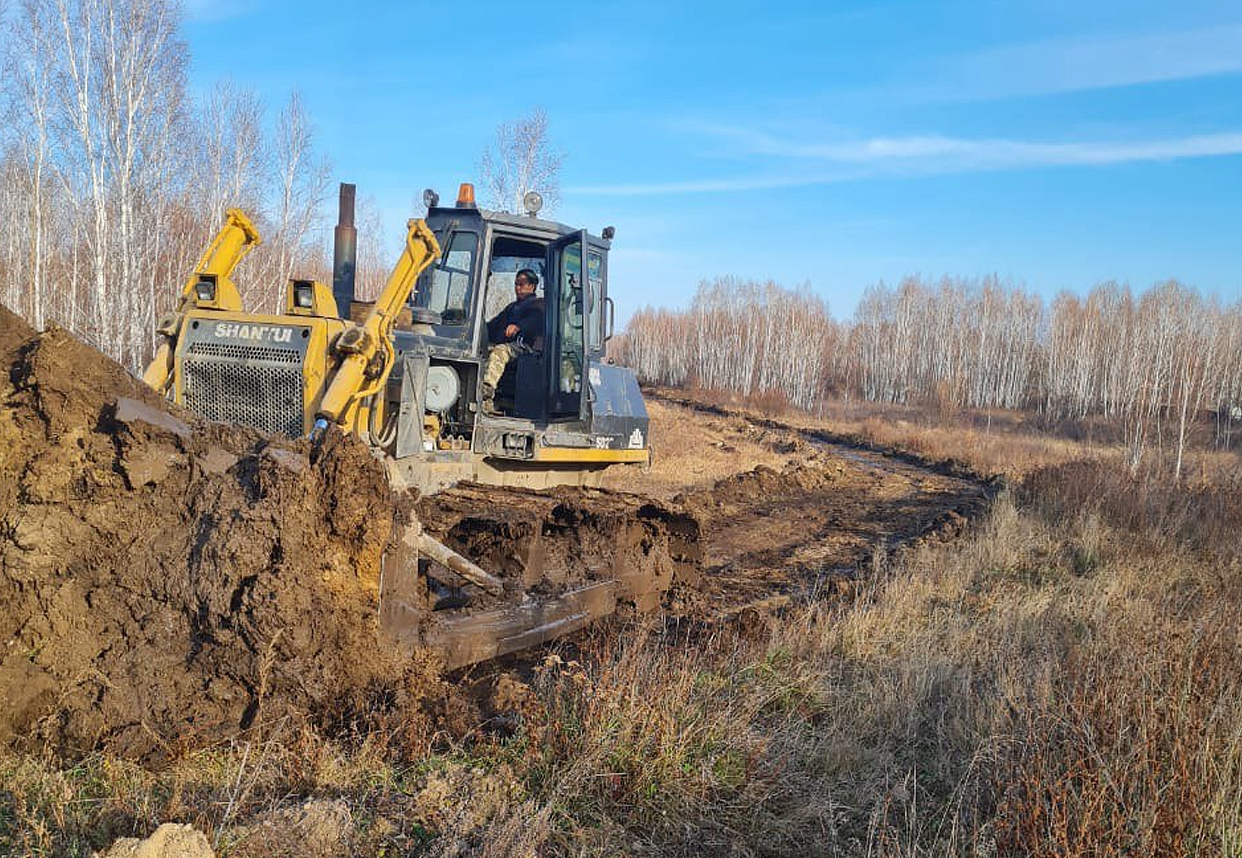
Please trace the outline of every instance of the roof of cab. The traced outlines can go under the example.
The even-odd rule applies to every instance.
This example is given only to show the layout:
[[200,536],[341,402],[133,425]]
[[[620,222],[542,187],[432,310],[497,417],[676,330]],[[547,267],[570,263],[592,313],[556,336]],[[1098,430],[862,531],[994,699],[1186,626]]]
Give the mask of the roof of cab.
[[[429,210],[428,215],[476,213],[486,222],[507,227],[529,234],[534,234],[546,239],[552,239],[579,232],[581,228],[575,228],[563,223],[525,215],[520,215],[485,209],[458,208],[454,206],[439,206]],[[592,242],[606,248],[610,246],[610,242],[594,234],[589,234]]]

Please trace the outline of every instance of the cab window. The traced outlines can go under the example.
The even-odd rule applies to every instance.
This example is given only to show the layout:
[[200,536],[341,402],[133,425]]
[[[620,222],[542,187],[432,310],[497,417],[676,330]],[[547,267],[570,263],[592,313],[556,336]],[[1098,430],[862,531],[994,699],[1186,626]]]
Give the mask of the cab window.
[[601,351],[603,347],[603,323],[604,269],[603,255],[597,250],[591,249],[588,254],[588,273],[587,288],[584,296],[587,317],[585,325],[587,336],[587,350],[593,353]]
[[515,299],[514,282],[517,272],[524,269],[534,271],[539,280],[535,294],[543,296],[545,288],[545,269],[546,244],[507,236],[500,236],[493,241],[486,287],[484,319],[492,319]]
[[580,243],[573,243],[564,248],[560,269],[559,310],[560,329],[559,344],[559,385],[561,393],[577,393],[581,391],[584,324],[584,295],[582,269],[582,248]]
[[450,243],[439,261],[420,275],[414,299],[414,305],[441,314],[441,325],[436,326],[437,334],[454,337],[463,336],[469,325],[473,275],[478,244],[478,233],[457,231],[453,233]]

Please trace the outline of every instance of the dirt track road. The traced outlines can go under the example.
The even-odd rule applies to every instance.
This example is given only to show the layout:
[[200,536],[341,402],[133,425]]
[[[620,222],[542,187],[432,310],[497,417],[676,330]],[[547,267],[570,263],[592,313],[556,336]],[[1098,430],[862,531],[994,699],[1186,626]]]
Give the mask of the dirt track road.
[[[866,569],[875,550],[887,550],[928,535],[950,536],[988,504],[998,485],[955,466],[931,464],[896,452],[877,450],[818,431],[658,393],[652,395],[653,435],[674,452],[625,488],[658,495],[696,475],[687,472],[688,461],[704,467],[703,479],[675,496],[701,521],[704,546],[704,611],[725,618],[751,605],[773,606],[848,587]],[[694,447],[704,452],[692,459],[684,455]],[[713,468],[734,473],[715,478]]]

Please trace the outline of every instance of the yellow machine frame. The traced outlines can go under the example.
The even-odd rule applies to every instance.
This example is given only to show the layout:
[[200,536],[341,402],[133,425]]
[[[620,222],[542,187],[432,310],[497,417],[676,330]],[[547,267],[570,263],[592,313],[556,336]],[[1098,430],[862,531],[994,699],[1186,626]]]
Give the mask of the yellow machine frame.
[[[361,325],[340,319],[330,288],[316,281],[290,280],[286,288],[284,315],[244,313],[238,292],[230,276],[243,257],[262,241],[256,228],[242,212],[230,208],[225,224],[202,257],[183,289],[180,307],[161,321],[158,331],[163,339],[143,376],[145,383],[183,405],[186,401],[183,337],[186,328],[205,321],[228,324],[258,332],[295,326],[305,331],[305,359],[303,363],[304,430],[317,434],[331,423],[365,438],[385,420],[383,391],[396,359],[391,340],[393,327],[421,272],[441,253],[435,237],[422,220],[409,220],[404,250],[371,311]],[[214,285],[209,298],[206,286],[205,282]],[[304,293],[310,301],[298,300]]]

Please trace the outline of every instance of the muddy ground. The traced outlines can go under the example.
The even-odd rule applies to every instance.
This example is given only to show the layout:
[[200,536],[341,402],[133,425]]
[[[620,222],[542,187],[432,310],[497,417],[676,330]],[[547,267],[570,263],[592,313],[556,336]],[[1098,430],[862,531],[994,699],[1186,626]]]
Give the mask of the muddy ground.
[[0,744],[30,750],[48,747],[70,757],[97,748],[150,762],[227,738],[257,725],[306,719],[325,730],[353,729],[391,716],[434,729],[468,729],[471,708],[431,654],[376,645],[382,560],[411,520],[505,580],[505,598],[552,594],[618,569],[654,569],[671,589],[662,607],[672,617],[710,623],[847,588],[875,550],[925,535],[951,532],[985,502],[991,488],[969,474],[828,439],[811,431],[692,403],[653,399],[650,405],[657,455],[653,468],[612,473],[604,490],[513,491],[467,486],[419,502],[392,494],[381,466],[360,442],[334,434],[321,447],[202,421],[165,404],[119,366],[57,328],[39,334],[0,307],[0,701]]
[[505,584],[502,596],[473,595],[469,609],[447,607],[437,618],[496,608],[529,593],[545,597],[617,572],[633,577],[650,570],[665,590],[681,565],[697,569],[696,530],[657,502],[609,491],[564,489],[542,494],[466,486],[420,502],[391,492],[382,465],[362,443],[337,433],[319,445],[202,421],[165,403],[115,363],[58,328],[38,333],[0,307],[0,676],[0,744],[31,750],[47,747],[70,757],[98,748],[150,762],[275,722],[306,719],[330,733],[401,721],[405,733],[471,730],[471,707],[442,676],[442,654],[417,645],[423,617],[400,648],[379,633],[380,576],[412,519],[499,576]]
[[696,518],[702,531],[703,583],[691,615],[702,620],[729,618],[746,609],[776,609],[788,603],[848,590],[868,570],[873,555],[923,537],[949,538],[986,505],[999,486],[952,463],[928,462],[754,414],[723,409],[671,391],[647,391],[657,457],[650,471],[610,476],[610,484],[657,497],[668,497]]
[[39,335],[0,307],[0,639],[5,643],[0,658],[0,742],[29,747],[47,744],[70,754],[103,746],[123,755],[145,758],[216,740],[264,718],[303,712],[333,720],[367,708],[373,695],[398,689],[409,670],[390,661],[373,643],[379,562],[394,526],[405,513],[390,493],[383,469],[358,445],[334,437],[313,454],[303,442],[267,440],[245,430],[213,424],[192,428],[121,368],[57,328]]

